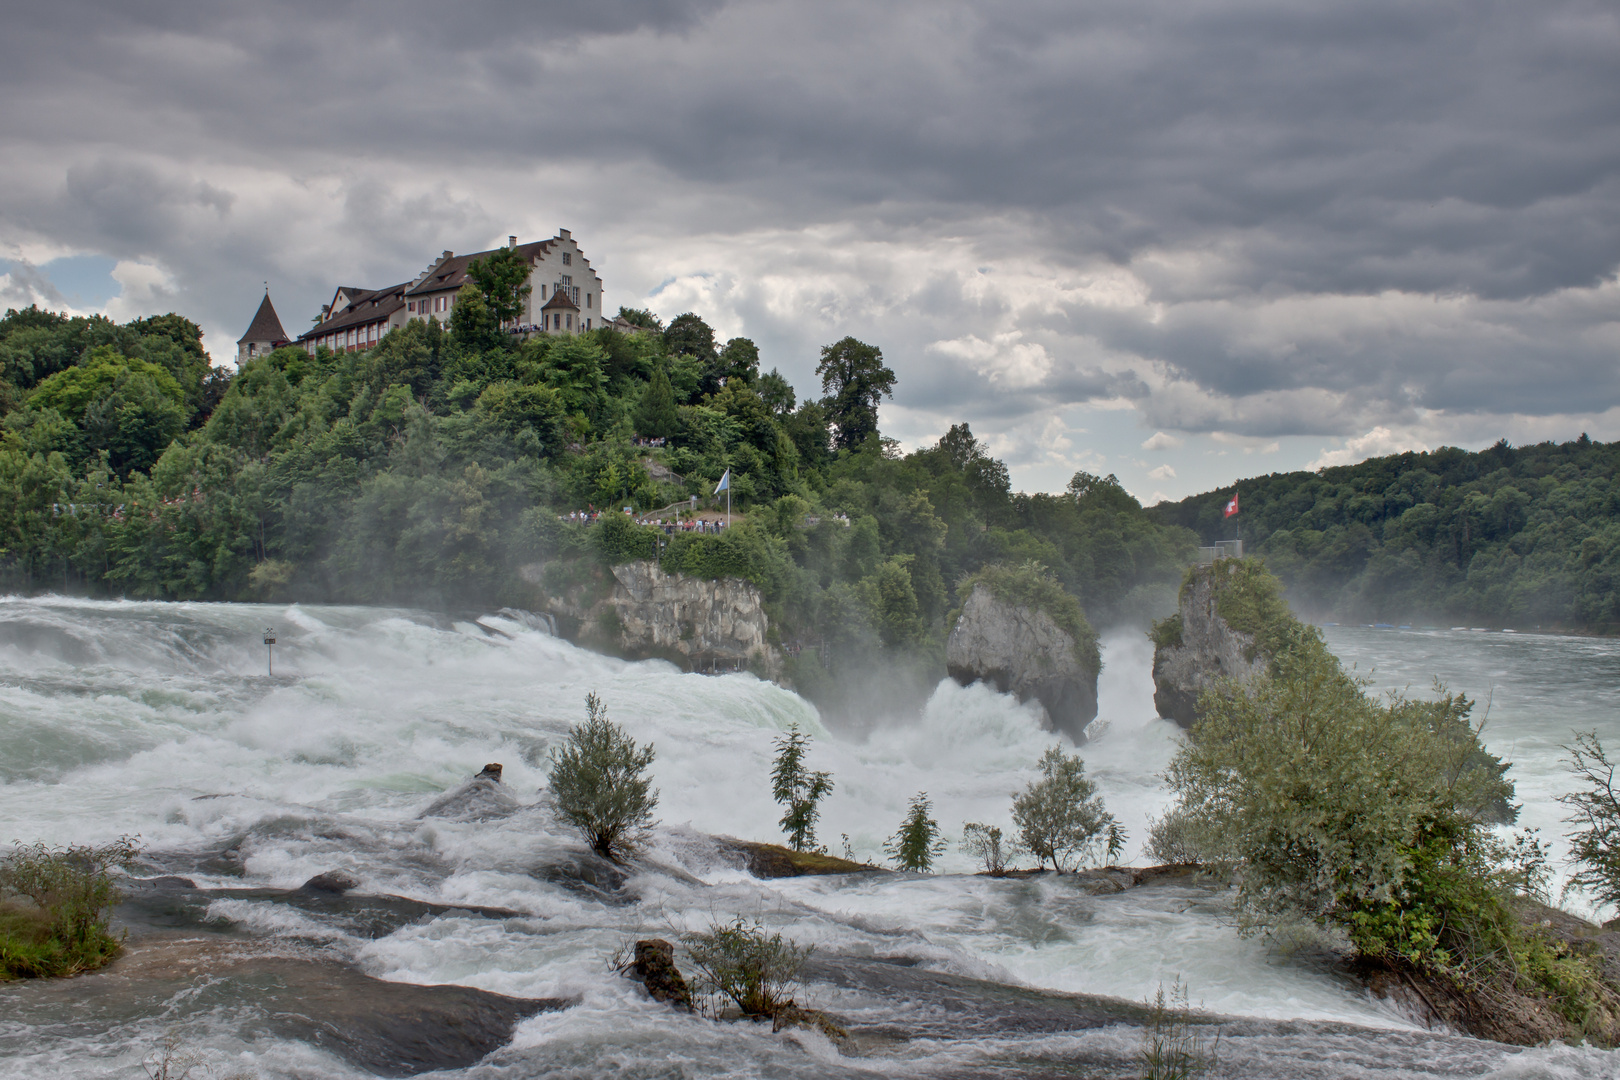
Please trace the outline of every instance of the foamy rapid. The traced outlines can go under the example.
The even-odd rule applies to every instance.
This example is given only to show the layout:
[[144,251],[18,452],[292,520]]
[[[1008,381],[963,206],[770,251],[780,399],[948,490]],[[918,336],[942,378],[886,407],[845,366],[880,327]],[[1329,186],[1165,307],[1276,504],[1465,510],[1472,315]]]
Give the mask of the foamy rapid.
[[[224,925],[319,946],[388,981],[462,984],[522,997],[578,997],[578,1006],[523,1022],[498,1071],[465,1075],[761,1075],[798,1076],[965,1073],[1030,1047],[917,1041],[874,1059],[845,1060],[809,1039],[791,1047],[760,1029],[673,1017],[605,967],[606,956],[633,936],[671,935],[740,913],[761,918],[828,956],[909,957],[926,969],[1039,988],[1141,999],[1178,976],[1209,1009],[1237,1016],[1343,1022],[1412,1033],[1414,1024],[1331,970],[1235,933],[1219,894],[1187,885],[1090,898],[1065,880],[902,875],[758,880],[716,859],[707,835],[779,840],[768,777],[773,738],[796,722],[815,737],[810,764],[834,775],[819,832],[832,851],[878,862],[912,795],[925,790],[952,843],[940,870],[973,870],[954,844],[965,820],[1010,825],[1009,801],[1055,736],[1042,730],[1037,712],[980,686],[939,685],[919,717],[878,717],[858,740],[827,729],[812,705],[748,674],[703,678],[659,662],[626,663],[578,649],[517,616],[455,621],[403,610],[10,599],[0,602],[0,816],[9,839],[89,843],[138,832],[157,869],[179,867],[201,887],[293,887],[326,870],[348,871],[366,892],[517,911],[510,919],[449,914],[369,937],[285,905],[248,898],[217,899],[209,913]],[[599,693],[613,718],[655,748],[662,824],[626,903],[610,903],[547,871],[580,849],[555,823],[543,801],[548,751],[583,714],[586,692]],[[1131,833],[1125,862],[1138,861],[1148,819],[1168,801],[1160,775],[1177,745],[1178,729],[1153,715],[1148,642],[1131,633],[1105,640],[1100,737],[1081,751],[1108,805]],[[44,1007],[0,1022],[0,1076],[127,1076],[165,1030],[162,1018],[134,1018],[118,1031],[86,1032]],[[1552,822],[1557,750],[1571,724],[1540,713],[1516,687],[1540,677],[1502,656],[1491,743],[1512,753],[1528,821]],[[361,1075],[315,1046],[246,1035],[223,1005],[213,1021],[190,1019],[192,1037],[270,1076]],[[497,760],[520,807],[507,817],[480,821],[421,816],[437,797]],[[878,1022],[897,1022],[906,1005],[822,987],[817,1005]],[[1537,1052],[1547,1075],[1604,1076],[1614,1058],[1586,1050]],[[1453,661],[1477,644],[1439,639],[1423,657],[1458,688],[1484,694]],[[1569,670],[1620,666],[1620,650],[1554,645]],[[1495,1047],[1467,1075],[1516,1075],[1524,1056]],[[1383,640],[1339,632],[1332,644],[1367,665]],[[264,627],[276,629],[275,677],[265,675]],[[1418,1062],[1398,1058],[1376,1075],[1422,1075]],[[1075,1034],[1106,1051],[1122,1033]]]

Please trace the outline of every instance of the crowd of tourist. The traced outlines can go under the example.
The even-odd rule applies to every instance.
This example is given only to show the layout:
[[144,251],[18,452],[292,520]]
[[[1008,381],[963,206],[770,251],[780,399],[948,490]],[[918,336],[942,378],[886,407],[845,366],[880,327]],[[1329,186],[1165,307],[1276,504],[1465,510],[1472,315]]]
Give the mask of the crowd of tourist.
[[[711,521],[695,517],[681,518],[677,515],[673,517],[655,517],[639,516],[634,519],[637,525],[659,528],[667,534],[681,532],[705,534],[720,534],[728,524],[724,521]],[[587,510],[577,510],[559,516],[560,520],[574,523],[595,524],[605,511],[592,508]]]

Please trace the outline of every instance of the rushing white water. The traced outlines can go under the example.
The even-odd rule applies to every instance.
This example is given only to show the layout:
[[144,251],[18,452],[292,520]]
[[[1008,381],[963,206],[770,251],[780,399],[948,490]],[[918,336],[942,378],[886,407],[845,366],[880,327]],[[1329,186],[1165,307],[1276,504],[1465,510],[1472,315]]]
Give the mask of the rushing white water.
[[[1064,880],[902,875],[760,881],[715,859],[707,834],[778,840],[768,775],[773,738],[795,722],[816,736],[811,763],[835,776],[820,828],[825,843],[878,862],[913,793],[925,790],[953,842],[965,820],[1010,825],[1009,801],[1052,740],[1033,711],[985,688],[941,683],[920,717],[879,717],[862,739],[840,737],[798,696],[747,675],[702,678],[661,663],[625,663],[587,652],[507,618],[451,623],[420,613],[375,609],[96,602],[16,598],[0,602],[0,816],[8,838],[85,843],[137,832],[157,863],[181,869],[201,887],[294,887],[322,871],[345,869],[367,892],[518,911],[520,919],[450,914],[370,938],[283,904],[248,898],[217,899],[210,914],[243,929],[317,943],[384,980],[468,985],[516,996],[580,998],[579,1006],[522,1023],[501,1075],[596,1075],[605,1054],[627,1075],[756,1075],[767,1058],[778,1075],[840,1075],[845,1068],[930,1076],[1035,1045],[917,1043],[855,1065],[812,1043],[787,1055],[768,1033],[669,1017],[603,963],[627,937],[674,934],[740,913],[761,918],[828,955],[910,957],[928,969],[1053,990],[1142,998],[1179,975],[1210,1010],[1238,1016],[1344,1022],[1412,1032],[1413,1024],[1339,975],[1236,935],[1217,895],[1188,885],[1091,898]],[[1610,724],[1620,647],[1520,637],[1501,658],[1468,668],[1482,643],[1428,636],[1427,654],[1403,642],[1398,663],[1379,649],[1392,638],[1333,631],[1332,645],[1389,680],[1427,684],[1434,674],[1479,695],[1496,683],[1492,747],[1511,751],[1530,823],[1553,821],[1557,747],[1571,728]],[[606,903],[547,872],[579,847],[538,803],[549,749],[577,721],[592,690],[637,738],[654,742],[662,824],[629,903]],[[1160,776],[1179,735],[1151,706],[1150,645],[1138,634],[1107,639],[1100,697],[1105,733],[1084,749],[1088,769],[1132,836],[1128,862],[1166,798]],[[101,1035],[51,1035],[49,1023],[0,1019],[0,1076],[126,1075],[165,1030],[159,1017]],[[224,1012],[195,1037],[250,1059],[263,1075],[348,1075],[349,1067],[305,1044],[240,1036]],[[525,807],[497,821],[420,816],[436,797],[495,760]],[[905,1005],[821,987],[816,1004],[876,1022],[895,1022]],[[1583,1050],[1533,1053],[1546,1075],[1606,1076],[1612,1057]],[[1591,684],[1580,710],[1536,681],[1550,656]],[[1495,1048],[1463,1075],[1526,1075],[1524,1056]],[[275,678],[265,676],[264,626],[276,627]],[[1418,1057],[1406,1057],[1377,1075],[1426,1073]],[[952,844],[941,870],[974,869]],[[1073,1038],[1103,1047],[1125,1035],[1095,1032]],[[688,1055],[690,1069],[661,1071],[670,1054]],[[231,848],[234,865],[203,861]]]

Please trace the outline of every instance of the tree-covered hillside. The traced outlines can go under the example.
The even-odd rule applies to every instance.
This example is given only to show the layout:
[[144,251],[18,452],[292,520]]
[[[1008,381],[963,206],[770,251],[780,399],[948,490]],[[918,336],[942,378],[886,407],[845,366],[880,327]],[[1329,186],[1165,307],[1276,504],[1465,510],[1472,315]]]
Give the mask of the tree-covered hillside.
[[[761,373],[757,347],[741,337],[720,344],[701,317],[686,313],[665,328],[646,312],[625,313],[645,331],[520,339],[499,329],[502,276],[490,273],[465,290],[448,324],[413,322],[367,351],[312,356],[290,347],[247,363],[234,377],[206,368],[194,326],[173,315],[126,325],[17,310],[1,319],[0,584],[130,597],[533,606],[551,589],[596,582],[613,561],[648,555],[689,574],[745,577],[760,585],[784,643],[816,644],[815,665],[852,668],[904,655],[941,672],[945,622],[960,578],[992,562],[1046,565],[1099,625],[1163,612],[1194,546],[1191,532],[1155,521],[1112,478],[1078,474],[1063,495],[1012,493],[1006,469],[960,424],[932,446],[904,456],[877,431],[879,408],[895,384],[878,348],[846,337],[822,350],[820,397],[802,402],[777,371]],[[589,526],[564,517],[583,509],[655,511],[709,496],[729,468],[737,525],[718,534],[653,535],[616,512]]]
[[[1584,435],[1572,442],[1514,448],[1504,441],[1477,453],[1451,448],[1372,459],[1356,465],[1259,477],[1239,482],[1242,533],[1248,553],[1259,554],[1284,582],[1295,605],[1312,617],[1397,622],[1424,620],[1498,626],[1582,629],[1610,632],[1620,628],[1620,443],[1595,443]],[[1235,523],[1222,518],[1232,487],[1149,509],[1157,520],[1194,529],[1206,543],[1232,537]]]

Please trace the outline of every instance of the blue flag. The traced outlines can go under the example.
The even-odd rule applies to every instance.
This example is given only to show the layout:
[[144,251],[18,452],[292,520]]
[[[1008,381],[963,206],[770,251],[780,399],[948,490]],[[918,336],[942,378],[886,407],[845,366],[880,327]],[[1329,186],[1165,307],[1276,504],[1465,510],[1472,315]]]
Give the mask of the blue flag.
[[725,472],[713,493],[717,494],[722,491],[729,490],[730,482],[730,473],[728,468]]

